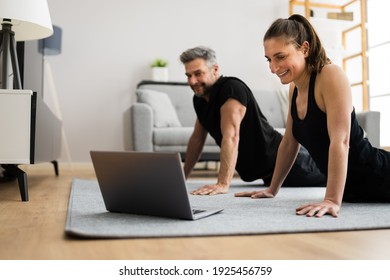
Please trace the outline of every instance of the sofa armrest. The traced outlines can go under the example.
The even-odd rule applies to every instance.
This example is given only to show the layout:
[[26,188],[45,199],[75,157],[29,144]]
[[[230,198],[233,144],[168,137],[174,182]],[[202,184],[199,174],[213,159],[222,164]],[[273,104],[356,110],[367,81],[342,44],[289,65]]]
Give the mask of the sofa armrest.
[[152,139],[153,135],[153,112],[152,108],[148,105],[143,103],[135,103],[130,108],[131,112],[132,134],[133,143],[133,147],[135,151],[149,152],[153,152],[153,143]]
[[357,119],[360,125],[366,133],[366,135],[373,147],[380,147],[380,112],[376,111],[368,111],[366,112],[361,112],[356,114]]

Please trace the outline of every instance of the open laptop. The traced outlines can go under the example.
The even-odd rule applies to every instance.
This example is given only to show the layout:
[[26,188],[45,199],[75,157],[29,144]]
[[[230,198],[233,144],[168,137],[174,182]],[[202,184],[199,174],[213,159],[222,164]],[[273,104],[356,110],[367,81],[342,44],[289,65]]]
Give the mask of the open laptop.
[[194,220],[212,215],[220,212],[224,209],[219,208],[207,207],[198,208],[190,206],[189,199],[179,153],[172,153],[116,151],[91,151],[90,154],[106,208],[109,212],[118,212],[144,215],[159,216],[183,219]]

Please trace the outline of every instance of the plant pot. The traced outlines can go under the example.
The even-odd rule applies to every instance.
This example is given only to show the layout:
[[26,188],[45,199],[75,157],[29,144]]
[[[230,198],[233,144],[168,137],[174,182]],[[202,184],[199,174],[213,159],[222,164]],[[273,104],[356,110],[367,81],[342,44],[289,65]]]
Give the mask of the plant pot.
[[155,81],[164,81],[164,82],[168,81],[168,68],[166,67],[152,67],[152,79]]

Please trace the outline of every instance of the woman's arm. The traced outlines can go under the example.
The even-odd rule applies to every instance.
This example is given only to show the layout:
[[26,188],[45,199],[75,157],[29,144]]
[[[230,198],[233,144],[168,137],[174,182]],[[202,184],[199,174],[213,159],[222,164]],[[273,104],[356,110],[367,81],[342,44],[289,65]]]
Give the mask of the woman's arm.
[[318,217],[328,214],[337,217],[341,206],[347,173],[351,117],[351,113],[353,109],[350,86],[347,78],[344,72],[336,65],[331,64],[324,67],[320,74],[318,74],[315,92],[316,102],[320,109],[326,113],[327,117],[327,127],[330,140],[327,181],[325,197],[323,202],[316,204],[310,204],[302,206],[297,209],[297,214]]
[[[240,197],[265,198],[270,198],[275,197],[283,183],[289,172],[295,160],[299,150],[300,145],[299,144],[294,137],[292,133],[292,121],[290,109],[291,105],[289,107],[286,125],[286,130],[278,149],[276,161],[273,175],[270,186],[267,189],[258,191],[250,192],[246,192],[236,193],[235,196]],[[292,95],[294,87],[292,83],[290,86],[289,100],[290,100],[289,104],[291,104]]]

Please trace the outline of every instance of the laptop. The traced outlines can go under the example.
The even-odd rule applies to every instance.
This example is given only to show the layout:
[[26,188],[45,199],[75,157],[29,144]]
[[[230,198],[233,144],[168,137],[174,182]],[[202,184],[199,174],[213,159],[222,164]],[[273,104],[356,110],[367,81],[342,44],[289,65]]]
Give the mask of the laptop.
[[224,209],[212,207],[191,207],[181,162],[180,153],[146,152],[120,151],[90,151],[91,157],[106,209],[111,212],[116,212],[143,215],[158,216],[190,220],[194,220],[206,217],[220,212]]

